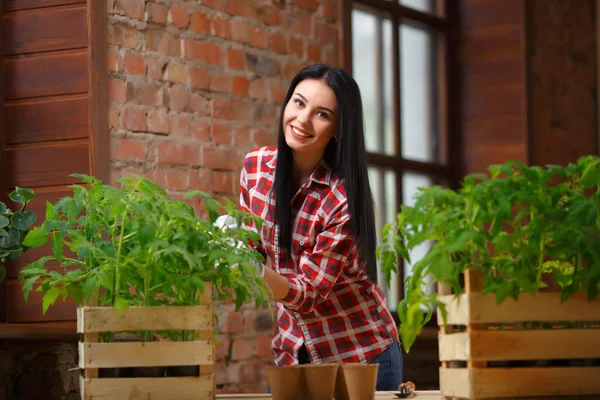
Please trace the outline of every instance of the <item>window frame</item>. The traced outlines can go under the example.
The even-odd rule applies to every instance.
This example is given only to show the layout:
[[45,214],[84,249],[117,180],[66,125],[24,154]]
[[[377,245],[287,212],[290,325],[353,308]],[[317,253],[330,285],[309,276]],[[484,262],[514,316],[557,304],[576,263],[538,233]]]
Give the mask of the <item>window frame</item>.
[[[402,5],[396,0],[340,0],[340,16],[341,42],[339,57],[342,68],[352,75],[352,11],[355,5],[364,6],[381,12],[389,16],[392,23],[392,40],[393,52],[392,56],[394,71],[392,75],[393,83],[393,97],[394,104],[393,127],[395,146],[395,155],[367,152],[369,167],[375,167],[383,171],[393,171],[396,175],[396,215],[401,209],[404,188],[402,182],[404,174],[408,172],[418,173],[433,179],[434,184],[445,182],[452,189],[458,189],[464,170],[462,151],[461,124],[461,96],[460,69],[458,56],[460,40],[459,4],[453,0],[443,1],[443,17],[421,11]],[[441,80],[442,86],[438,91],[437,107],[445,111],[437,114],[444,119],[439,121],[439,126],[445,133],[445,162],[428,162],[404,159],[401,150],[402,129],[400,107],[402,102],[401,98],[399,28],[402,23],[417,23],[436,33],[443,35],[445,39],[443,66],[437,71],[444,71]],[[397,288],[398,300],[404,299],[404,273],[403,260],[399,259]],[[382,53],[381,43],[376,43],[378,56]],[[441,4],[441,0],[430,0],[433,5]],[[393,313],[397,323],[397,313]],[[429,323],[435,323],[435,317]]]

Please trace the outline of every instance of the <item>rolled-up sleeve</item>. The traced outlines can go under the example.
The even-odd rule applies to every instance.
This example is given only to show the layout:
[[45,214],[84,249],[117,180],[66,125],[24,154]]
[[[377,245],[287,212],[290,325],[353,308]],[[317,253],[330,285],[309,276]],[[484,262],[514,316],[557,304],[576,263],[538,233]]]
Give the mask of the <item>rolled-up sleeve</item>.
[[289,291],[285,298],[279,300],[283,305],[291,309],[304,313],[312,311],[319,300],[328,296],[346,264],[354,245],[354,239],[350,225],[350,216],[347,201],[343,200],[330,214],[325,221],[323,229],[316,237],[315,243],[312,249],[304,251],[301,257],[299,268],[301,273],[289,279]]
[[[245,164],[241,171],[240,178],[240,195],[239,204],[240,210],[246,212],[251,213],[250,204],[250,200],[248,184],[247,177],[247,169]],[[267,254],[261,242],[260,241],[256,243],[249,241],[249,246],[255,250],[261,253],[266,260],[267,258]],[[243,229],[250,230],[260,235],[254,223],[251,219],[247,219],[243,225]]]

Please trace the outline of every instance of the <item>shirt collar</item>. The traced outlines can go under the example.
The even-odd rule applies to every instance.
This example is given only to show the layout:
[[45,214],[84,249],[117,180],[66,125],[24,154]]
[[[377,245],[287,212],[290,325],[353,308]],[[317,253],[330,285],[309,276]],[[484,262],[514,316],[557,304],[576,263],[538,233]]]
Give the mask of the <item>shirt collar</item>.
[[[331,182],[332,170],[322,158],[319,163],[309,178],[311,181],[322,184],[329,185]],[[271,159],[266,164],[269,168],[274,169],[276,165],[277,153],[275,153]]]

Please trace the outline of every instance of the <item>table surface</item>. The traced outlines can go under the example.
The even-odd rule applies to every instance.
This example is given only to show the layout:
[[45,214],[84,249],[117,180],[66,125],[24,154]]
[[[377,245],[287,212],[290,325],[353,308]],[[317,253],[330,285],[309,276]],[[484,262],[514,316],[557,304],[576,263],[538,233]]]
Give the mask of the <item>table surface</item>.
[[[257,393],[255,394],[217,394],[215,399],[226,400],[260,400],[271,399],[271,394],[266,394]],[[415,391],[413,395],[408,398],[416,400],[442,400],[444,399],[439,391]],[[391,393],[394,392],[376,392],[375,396],[375,400],[399,399]]]

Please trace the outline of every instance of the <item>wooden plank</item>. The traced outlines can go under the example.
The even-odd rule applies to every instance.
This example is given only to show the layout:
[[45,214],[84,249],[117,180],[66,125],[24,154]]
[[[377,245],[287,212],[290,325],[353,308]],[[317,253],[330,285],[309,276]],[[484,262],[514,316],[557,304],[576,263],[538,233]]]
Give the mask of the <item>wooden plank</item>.
[[187,400],[191,399],[200,400],[210,400],[214,399],[214,394],[212,390],[212,376],[207,376],[200,379],[196,377],[174,377],[152,378],[98,378],[92,379],[80,378],[80,386],[82,389],[82,400],[101,400],[105,399],[118,400],[146,400],[150,399],[173,400]]
[[108,32],[106,14],[106,1],[87,1],[87,24],[89,41],[88,45],[89,89],[89,122],[90,144],[90,173],[107,184],[110,180],[109,151],[108,82],[108,71],[106,65],[108,43],[107,42]]
[[[5,109],[5,96],[3,95],[5,91],[5,80],[3,79],[5,75],[3,60],[0,64],[0,154],[2,155],[0,158],[0,181],[0,200],[6,202],[7,196],[5,196],[7,185],[6,173],[7,169],[7,164],[5,155],[6,143]],[[0,284],[0,323],[5,322],[7,315],[7,299],[6,278]],[[4,10],[6,6],[5,1],[0,1],[0,17],[4,15]],[[4,54],[3,45],[3,41],[0,39],[0,54]],[[0,19],[0,34],[4,30],[2,17]]]
[[72,321],[76,319],[76,304],[69,298],[65,303],[60,298],[56,300],[56,303],[47,310],[46,314],[42,314],[42,301],[43,293],[34,291],[30,292],[28,301],[25,302],[20,283],[18,281],[9,279],[7,282],[7,322],[12,323],[21,323],[49,321]]
[[54,6],[85,3],[85,0],[3,0],[6,2],[5,9],[7,11],[12,11]]
[[213,324],[213,316],[211,312],[211,306],[202,305],[200,306],[167,306],[145,307],[130,307],[122,312],[121,316],[116,309],[108,307],[84,307],[78,310],[79,319],[81,323],[77,330],[81,333],[110,331],[114,332],[122,332],[144,330],[212,330]]
[[82,138],[88,137],[88,99],[86,94],[72,96],[47,98],[9,103],[6,107],[6,128],[7,135],[6,140],[9,145],[38,142]]
[[11,13],[4,16],[5,29],[4,34],[4,54],[9,55],[82,48],[87,45],[87,32],[86,9],[85,5],[77,5],[67,7],[39,9],[26,12]]
[[12,99],[87,92],[88,88],[87,59],[87,51],[74,51],[76,52],[46,53],[39,55],[22,57],[5,61],[5,69],[6,99]]
[[440,368],[439,370],[440,390],[443,396],[452,397],[471,398],[473,394],[473,387],[471,383],[471,370],[466,368]]
[[462,361],[475,360],[484,361],[518,360],[538,360],[592,358],[600,358],[600,331],[596,329],[555,329],[553,330],[529,330],[477,331],[440,335],[439,346],[440,361],[446,361],[457,360]]
[[[496,304],[496,295],[483,295],[478,293],[468,294],[461,294],[456,301],[454,296],[440,296],[439,300],[446,304],[448,312],[448,324],[465,325],[476,323],[506,323],[528,321],[597,321],[600,317],[600,296],[591,302],[587,300],[587,295],[583,293],[575,294],[562,304],[560,300],[560,292],[551,293],[539,293],[534,296],[526,294],[520,294],[518,301],[508,298],[500,304]],[[438,316],[438,323],[442,323],[441,316]],[[551,315],[547,310],[552,310]]]
[[70,142],[54,142],[38,145],[18,147],[7,151],[8,166],[7,171],[9,189],[16,186],[34,188],[40,186],[55,186],[80,182],[80,180],[68,176],[74,173],[89,173],[88,141],[84,139]]
[[84,369],[89,368],[147,367],[160,366],[185,366],[206,365],[214,363],[213,350],[214,342],[210,340],[198,340],[187,342],[125,342],[103,343],[79,343],[79,366]]
[[[561,367],[551,368],[476,368],[472,370],[473,397],[479,399],[526,396],[565,396],[596,395],[600,393],[600,367]],[[441,393],[446,394],[443,389]]]
[[0,324],[0,339],[38,340],[42,339],[48,341],[75,342],[78,337],[76,330],[76,325],[74,321],[66,321],[64,322],[30,323],[4,324]]

